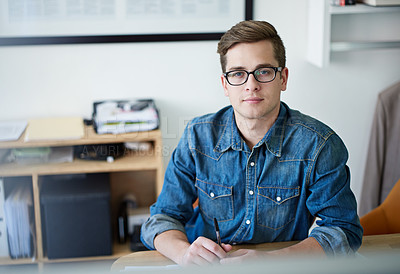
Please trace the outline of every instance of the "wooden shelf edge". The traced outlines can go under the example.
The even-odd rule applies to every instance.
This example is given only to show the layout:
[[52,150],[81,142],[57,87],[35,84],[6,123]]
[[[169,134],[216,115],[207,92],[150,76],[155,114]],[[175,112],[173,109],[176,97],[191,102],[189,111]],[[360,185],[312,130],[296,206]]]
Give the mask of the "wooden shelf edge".
[[24,265],[29,264],[50,263],[54,263],[77,262],[91,261],[108,260],[115,260],[123,256],[124,256],[134,252],[129,249],[129,243],[123,244],[113,243],[113,253],[110,255],[92,256],[82,257],[66,258],[54,259],[50,259],[46,257],[39,259],[34,258],[12,259],[8,257],[0,257],[0,265]]
[[9,257],[0,257],[0,265],[21,265],[32,264],[36,264],[40,261],[34,258],[29,258],[13,259]]
[[112,164],[105,161],[96,161],[75,159],[73,162],[59,163],[49,163],[26,165],[12,163],[0,165],[0,176],[6,177],[10,176],[32,176],[32,174],[43,175],[69,174],[78,173],[87,173],[110,172],[136,171],[141,170],[157,170],[159,166],[157,158],[162,156],[156,155],[157,152],[152,151],[148,153],[138,154],[134,154],[117,159]]
[[113,246],[113,253],[110,255],[91,256],[83,257],[66,258],[54,259],[50,259],[46,257],[41,260],[40,261],[44,263],[50,263],[71,262],[80,262],[89,261],[110,260],[115,260],[123,256],[124,256],[134,252],[130,250],[129,245],[130,244],[122,244],[114,243]]
[[78,145],[99,144],[115,143],[126,142],[153,141],[161,137],[161,130],[159,129],[154,130],[150,131],[146,131],[134,132],[122,134],[96,134],[92,126],[85,126],[85,135],[82,139],[59,140],[51,140],[33,141],[29,141],[25,142],[25,133],[16,141],[8,141],[0,142],[0,149],[14,148],[33,147],[44,147],[51,146],[49,147],[62,146],[74,146]]

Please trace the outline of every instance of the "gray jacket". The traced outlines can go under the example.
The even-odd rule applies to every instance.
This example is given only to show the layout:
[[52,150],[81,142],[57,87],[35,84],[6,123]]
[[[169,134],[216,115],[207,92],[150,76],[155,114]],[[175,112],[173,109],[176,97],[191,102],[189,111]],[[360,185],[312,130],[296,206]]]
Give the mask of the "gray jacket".
[[400,178],[400,81],[379,93],[372,126],[367,159],[366,163],[360,203],[359,212],[361,217],[379,205],[383,202],[394,185]]

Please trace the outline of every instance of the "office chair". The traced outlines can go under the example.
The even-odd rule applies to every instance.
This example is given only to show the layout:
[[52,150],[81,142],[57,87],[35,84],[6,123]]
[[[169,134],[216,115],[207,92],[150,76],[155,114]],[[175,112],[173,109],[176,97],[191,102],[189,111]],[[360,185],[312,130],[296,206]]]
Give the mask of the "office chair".
[[364,230],[364,235],[372,235],[387,234],[400,233],[400,179],[394,186],[383,203],[362,217],[361,216],[360,222]]

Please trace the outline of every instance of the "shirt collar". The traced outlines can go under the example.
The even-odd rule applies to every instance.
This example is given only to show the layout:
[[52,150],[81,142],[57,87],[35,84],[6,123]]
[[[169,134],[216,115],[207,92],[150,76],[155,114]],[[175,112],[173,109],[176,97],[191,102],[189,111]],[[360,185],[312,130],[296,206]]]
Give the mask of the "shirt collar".
[[[275,122],[266,134],[255,146],[255,148],[259,147],[264,144],[265,144],[268,150],[277,157],[281,157],[281,152],[284,134],[284,130],[287,118],[287,106],[281,102],[280,107],[280,111],[278,116]],[[215,151],[219,152],[223,152],[231,148],[234,150],[241,151],[244,149],[244,142],[240,135],[240,134],[235,122],[233,108],[231,107],[227,113],[226,119],[225,128],[217,144],[214,149]]]
[[236,125],[234,115],[233,109],[231,106],[228,111],[226,113],[226,119],[225,128],[223,132],[220,137],[218,142],[214,149],[215,151],[219,152],[223,152],[227,150],[232,147],[232,149],[237,150],[243,150],[243,141],[241,137],[238,129]]
[[264,137],[256,146],[261,146],[264,142],[266,146],[269,151],[277,157],[281,157],[282,146],[284,137],[284,132],[287,119],[287,105],[281,102],[280,107],[280,111],[278,116],[275,122]]

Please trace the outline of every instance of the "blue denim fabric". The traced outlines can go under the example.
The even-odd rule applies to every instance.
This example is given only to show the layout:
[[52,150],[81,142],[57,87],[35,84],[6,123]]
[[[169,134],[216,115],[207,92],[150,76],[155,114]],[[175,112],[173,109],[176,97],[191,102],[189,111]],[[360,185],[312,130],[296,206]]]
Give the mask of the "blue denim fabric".
[[[236,126],[232,107],[226,107],[218,112],[193,119],[188,125],[167,167],[162,191],[156,203],[151,206],[151,217],[142,227],[142,240],[147,247],[152,249],[155,236],[165,231],[175,229],[186,233],[190,242],[201,236],[216,240],[212,218],[218,219],[222,242],[231,244],[302,240],[309,236],[314,237],[328,254],[336,255],[354,253],[360,246],[363,232],[356,210],[356,200],[350,188],[350,173],[347,165],[348,153],[344,144],[334,131],[322,123],[291,108],[281,102],[280,112],[276,121],[261,141],[251,151],[242,139]],[[318,224],[309,235],[309,230],[315,217],[319,217]],[[192,205],[198,197],[200,205],[194,210]]]

